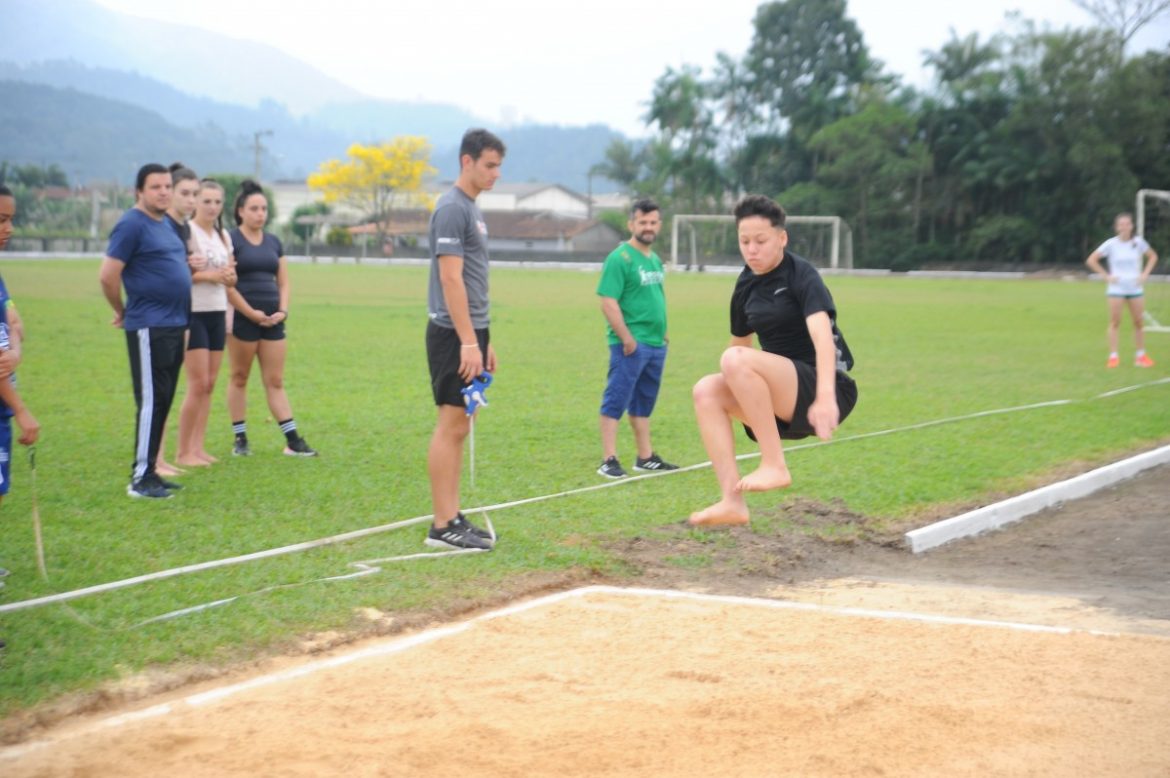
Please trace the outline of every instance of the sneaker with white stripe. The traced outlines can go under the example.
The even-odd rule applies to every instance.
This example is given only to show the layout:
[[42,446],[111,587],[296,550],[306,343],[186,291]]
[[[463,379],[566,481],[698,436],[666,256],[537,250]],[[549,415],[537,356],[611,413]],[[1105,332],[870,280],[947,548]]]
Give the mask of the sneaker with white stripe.
[[677,470],[678,466],[667,462],[663,460],[653,451],[651,456],[644,459],[637,456],[633,470],[640,472],[659,472]]

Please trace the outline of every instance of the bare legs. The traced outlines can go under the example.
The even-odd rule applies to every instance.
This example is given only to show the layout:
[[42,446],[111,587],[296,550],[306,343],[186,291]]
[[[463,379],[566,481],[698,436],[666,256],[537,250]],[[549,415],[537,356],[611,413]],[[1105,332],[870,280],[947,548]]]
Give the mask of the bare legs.
[[464,441],[469,434],[470,422],[463,408],[447,405],[439,405],[437,422],[428,451],[428,472],[430,479],[435,527],[439,529],[445,528],[451,519],[455,518],[459,510],[459,491]]
[[276,422],[292,418],[292,412],[283,383],[283,373],[287,349],[287,340],[263,340],[251,342],[232,337],[228,340],[231,375],[227,393],[228,409],[232,421],[244,420],[246,416],[247,385],[254,357],[259,361],[268,407]]
[[[707,508],[690,515],[689,524],[702,526],[746,524],[750,518],[743,492],[785,488],[791,484],[775,419],[791,420],[795,407],[798,389],[795,367],[790,360],[750,348],[736,346],[725,350],[720,365],[720,373],[706,376],[694,386],[693,397],[700,433],[720,486],[721,499]],[[742,421],[752,428],[760,447],[760,464],[754,472],[740,479],[734,453],[733,419]]]
[[[649,458],[653,453],[651,442],[649,418],[629,415],[629,422],[633,431],[637,450],[637,456],[643,459]],[[603,451],[603,460],[616,455],[616,446],[619,424],[620,420],[601,414],[599,424]]]
[[1130,298],[1118,297],[1109,297],[1109,323],[1107,333],[1109,350],[1112,355],[1119,352],[1119,331],[1124,308],[1128,307],[1133,322],[1135,347],[1140,354],[1144,349],[1144,298],[1139,296]]
[[187,392],[180,410],[178,464],[185,466],[202,466],[210,464],[218,460],[205,450],[205,436],[210,413],[211,400],[224,352],[205,349],[193,349],[186,352],[185,363],[187,378]]

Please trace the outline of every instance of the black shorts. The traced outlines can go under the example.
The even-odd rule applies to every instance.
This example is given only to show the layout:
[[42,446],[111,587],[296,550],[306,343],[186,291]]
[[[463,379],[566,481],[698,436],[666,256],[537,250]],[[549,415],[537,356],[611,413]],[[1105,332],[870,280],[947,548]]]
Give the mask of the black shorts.
[[[798,394],[791,422],[786,422],[776,417],[777,428],[781,438],[787,440],[796,440],[806,438],[815,434],[808,420],[808,411],[816,396],[816,371],[814,366],[803,362],[792,361],[797,373]],[[856,384],[848,374],[839,370],[836,374],[836,396],[839,412],[839,421],[843,422],[853,409],[857,401],[858,393]],[[756,438],[750,426],[744,425],[745,431],[750,439],[755,442]]]
[[192,312],[189,324],[189,334],[187,350],[206,349],[213,351],[223,351],[226,337],[226,315],[224,311],[207,311],[205,312]]
[[[262,327],[252,321],[240,312],[236,311],[233,317],[232,335],[241,341],[254,342],[261,340],[275,341],[285,339],[286,337],[284,320],[272,327]],[[256,302],[248,301],[252,307],[263,312],[267,315],[273,315],[279,308],[279,300]]]
[[[462,344],[456,331],[428,322],[426,333],[426,350],[435,405],[452,405],[464,408],[464,402],[461,390],[467,385],[458,372],[461,358]],[[476,330],[476,336],[486,364],[488,343],[490,342],[489,329]]]

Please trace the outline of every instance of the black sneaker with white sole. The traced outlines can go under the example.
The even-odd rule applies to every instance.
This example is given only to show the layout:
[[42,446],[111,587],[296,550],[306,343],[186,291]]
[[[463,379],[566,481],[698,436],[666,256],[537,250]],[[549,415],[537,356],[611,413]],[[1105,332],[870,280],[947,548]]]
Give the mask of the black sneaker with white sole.
[[183,485],[176,482],[165,479],[159,476],[158,481],[164,488],[170,491],[182,490]]
[[653,451],[651,456],[644,459],[637,456],[633,470],[640,472],[659,472],[677,470],[678,466],[664,461]]
[[449,526],[466,526],[471,533],[482,539],[494,544],[494,542],[499,536],[493,537],[491,532],[472,523],[465,515],[460,512],[449,524]]
[[284,454],[289,456],[310,457],[314,457],[318,456],[318,452],[310,447],[307,442],[303,437],[299,437],[287,444],[283,451]]
[[473,532],[466,520],[459,521],[458,517],[450,522],[446,527],[440,529],[432,525],[425,540],[425,545],[434,548],[457,550],[473,549],[490,551],[493,547],[491,541],[481,537]]
[[628,474],[621,466],[616,456],[611,456],[603,461],[597,471],[598,474],[608,478],[615,479],[626,477]]
[[156,476],[148,475],[128,485],[127,490],[127,494],[133,498],[163,499],[167,499],[173,496],[171,492],[163,486],[160,479]]
[[251,454],[250,446],[246,437],[237,436],[234,443],[232,453],[235,456],[250,456]]

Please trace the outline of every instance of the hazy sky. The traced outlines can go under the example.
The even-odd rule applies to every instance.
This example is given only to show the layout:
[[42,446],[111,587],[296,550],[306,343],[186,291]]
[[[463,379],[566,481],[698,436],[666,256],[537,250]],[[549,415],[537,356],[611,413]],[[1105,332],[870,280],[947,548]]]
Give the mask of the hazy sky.
[[[642,119],[654,80],[669,66],[691,64],[709,68],[720,50],[738,57],[748,48],[757,0],[680,0],[664,3],[611,0],[565,3],[542,0],[293,0],[195,0],[178,4],[153,0],[98,0],[102,5],[135,15],[197,26],[239,38],[263,41],[299,58],[370,96],[451,103],[470,110],[491,124],[528,120],[573,125],[602,122],[633,136],[645,134]],[[948,40],[952,27],[960,36],[976,31],[984,37],[1005,27],[1005,13],[1013,10],[1055,28],[1087,26],[1091,19],[1070,0],[939,0],[930,3],[904,0],[849,0],[847,13],[858,22],[871,53],[909,83],[925,87],[929,76],[921,70],[922,50],[935,50]],[[1130,51],[1170,45],[1170,18],[1164,17],[1137,37]]]

